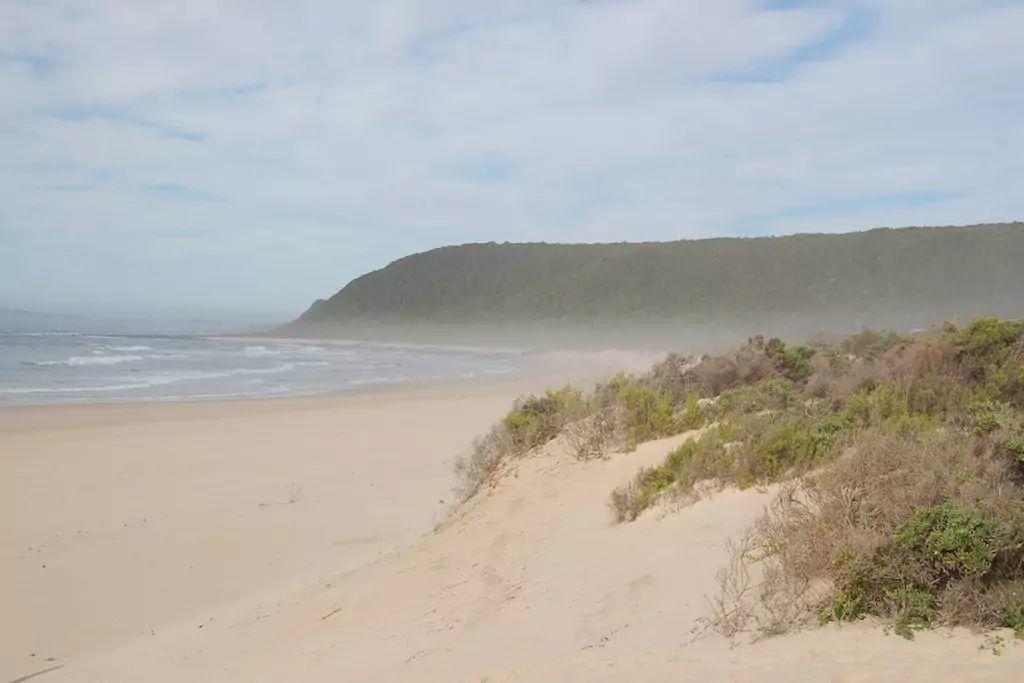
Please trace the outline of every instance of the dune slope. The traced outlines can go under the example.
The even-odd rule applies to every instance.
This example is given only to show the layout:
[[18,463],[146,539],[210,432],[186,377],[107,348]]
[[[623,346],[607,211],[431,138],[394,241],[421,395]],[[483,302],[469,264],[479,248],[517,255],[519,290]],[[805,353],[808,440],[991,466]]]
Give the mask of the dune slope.
[[979,648],[980,638],[965,632],[930,631],[911,643],[865,623],[810,631],[734,648],[726,639],[701,631],[698,621],[706,613],[705,596],[715,590],[715,575],[725,558],[724,542],[756,518],[770,498],[770,492],[726,491],[669,515],[651,511],[632,524],[612,526],[606,504],[608,490],[630,477],[639,466],[656,462],[687,435],[646,443],[635,452],[603,461],[577,462],[560,454],[554,444],[544,453],[519,461],[492,489],[480,494],[438,531],[363,568],[323,576],[316,582],[288,593],[247,599],[226,607],[202,624],[185,622],[45,675],[48,680],[392,681],[619,680],[895,680],[1011,680],[1024,664],[1024,647],[1010,643],[999,657]]

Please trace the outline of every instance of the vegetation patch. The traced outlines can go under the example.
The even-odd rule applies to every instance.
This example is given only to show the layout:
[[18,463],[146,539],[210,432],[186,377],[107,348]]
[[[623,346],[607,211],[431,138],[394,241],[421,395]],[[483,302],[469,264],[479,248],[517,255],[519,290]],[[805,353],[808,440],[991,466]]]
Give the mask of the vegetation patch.
[[[741,543],[742,555],[731,566],[760,565],[759,590],[736,599],[757,603],[720,610],[718,620],[724,623],[724,614],[744,613],[761,634],[781,633],[816,614],[820,622],[854,620],[870,615],[888,620],[895,632],[909,638],[918,630],[942,624],[984,628],[1007,627],[1019,634],[1024,574],[1024,471],[1020,450],[1024,397],[1015,379],[1024,324],[983,318],[961,329],[949,324],[937,332],[899,340],[863,333],[838,345],[843,362],[820,362],[837,356],[824,347],[810,360],[817,370],[794,388],[807,416],[828,439],[823,448],[811,449],[813,430],[781,432],[789,448],[767,450],[792,467],[767,466],[757,471],[718,466],[713,473],[727,483],[749,486],[749,474],[756,474],[755,481],[788,481],[768,512]],[[793,411],[792,401],[774,402],[748,400],[764,394],[755,388],[736,393],[742,397],[721,402],[730,413],[719,418],[734,420],[736,411],[758,409],[782,415]],[[766,422],[760,436],[761,444],[775,444],[779,434]],[[810,391],[816,385],[830,388],[823,394]]]
[[[753,338],[732,354],[691,359],[672,355],[642,376],[617,375],[586,393],[572,387],[520,399],[502,422],[481,441],[464,467],[470,495],[506,461],[561,437],[580,458],[631,449],[643,441],[702,427],[701,433],[670,452],[662,463],[643,469],[611,493],[609,503],[616,522],[629,523],[666,496],[684,495],[705,484],[745,487],[778,482],[781,487],[768,512],[737,545],[721,584],[730,589],[716,600],[716,623],[725,633],[751,627],[761,634],[779,633],[816,618],[822,622],[880,617],[903,637],[939,624],[1011,629],[1024,637],[1024,322],[984,318],[962,328],[952,324],[910,337],[866,330],[833,344],[790,345],[778,339]],[[738,589],[750,576],[757,576],[756,590]]]

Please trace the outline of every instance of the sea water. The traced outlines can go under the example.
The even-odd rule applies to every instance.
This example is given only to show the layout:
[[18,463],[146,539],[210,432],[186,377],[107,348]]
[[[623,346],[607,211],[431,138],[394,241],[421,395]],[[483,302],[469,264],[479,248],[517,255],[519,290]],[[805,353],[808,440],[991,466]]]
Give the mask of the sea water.
[[419,381],[497,377],[518,372],[519,353],[508,350],[467,349],[364,342],[251,340],[195,335],[126,335],[44,330],[0,332],[0,405],[12,405],[91,402],[196,400],[322,394],[353,391],[372,386]]

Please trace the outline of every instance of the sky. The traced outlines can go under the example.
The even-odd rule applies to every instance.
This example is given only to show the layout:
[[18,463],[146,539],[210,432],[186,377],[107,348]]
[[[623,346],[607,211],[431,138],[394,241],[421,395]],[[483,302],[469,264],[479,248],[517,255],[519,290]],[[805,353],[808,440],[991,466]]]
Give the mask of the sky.
[[316,298],[329,296],[352,278],[410,253],[448,244],[495,241],[597,242],[846,231],[881,226],[970,224],[1024,219],[1024,1],[894,0],[785,1],[707,0],[460,0],[88,2],[0,0],[0,306],[53,310],[62,307],[180,310],[294,317]]

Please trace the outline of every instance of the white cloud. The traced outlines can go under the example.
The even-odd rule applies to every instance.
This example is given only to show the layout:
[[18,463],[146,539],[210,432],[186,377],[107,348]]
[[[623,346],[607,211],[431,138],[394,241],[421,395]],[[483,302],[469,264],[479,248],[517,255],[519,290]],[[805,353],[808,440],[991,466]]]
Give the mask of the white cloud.
[[[295,309],[368,269],[413,250],[459,241],[664,239],[712,235],[1019,219],[1024,213],[1024,123],[1018,113],[1024,108],[1024,7],[1009,2],[789,2],[786,10],[751,1],[683,2],[676,0],[216,3],[200,1],[175,3],[11,2],[0,7],[0,140],[0,225],[6,253],[0,256],[0,297],[54,299],[73,286],[81,296],[110,299],[130,283],[140,297],[179,305],[199,297],[219,305]],[[42,278],[40,263],[83,263]]]

